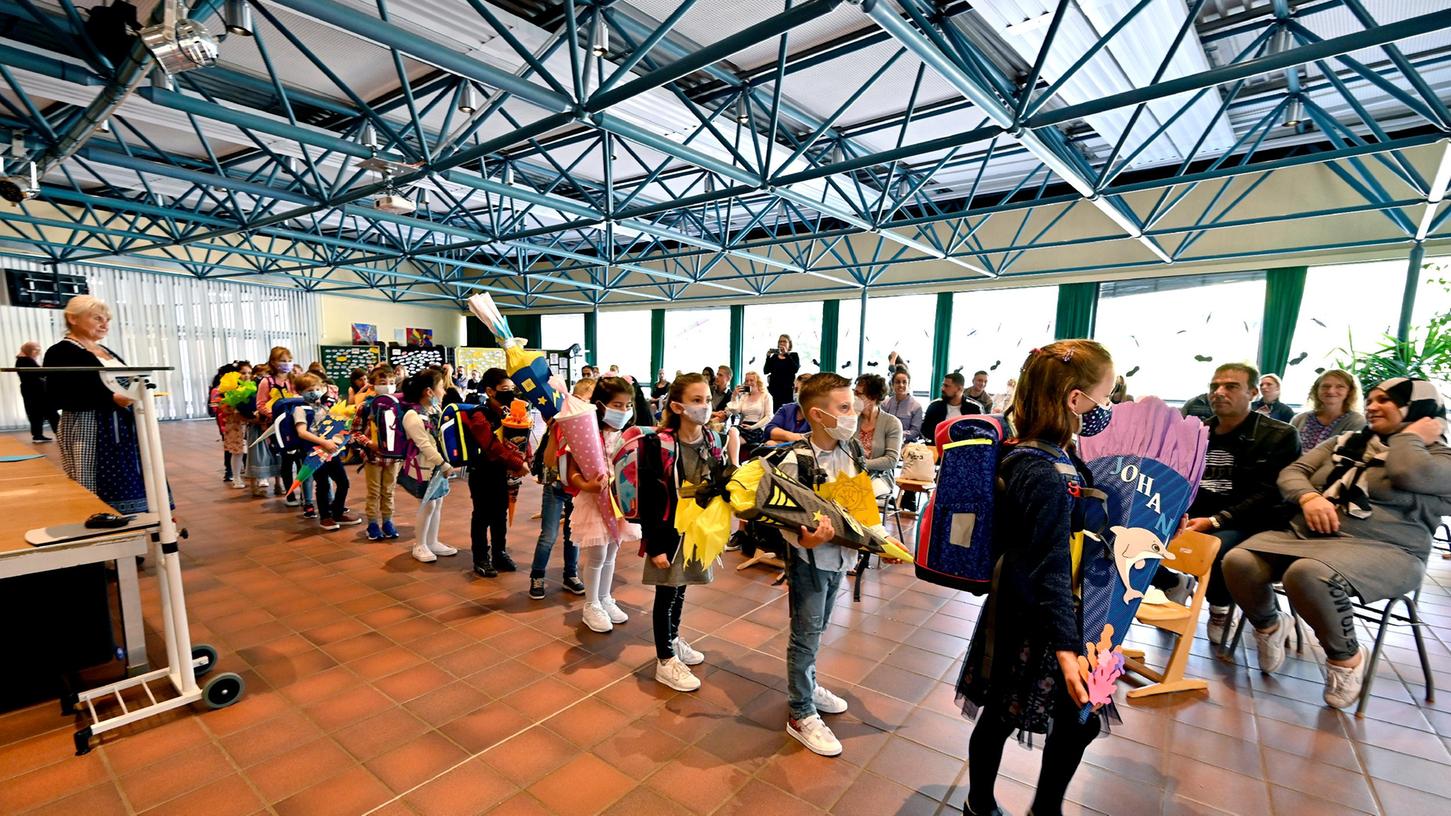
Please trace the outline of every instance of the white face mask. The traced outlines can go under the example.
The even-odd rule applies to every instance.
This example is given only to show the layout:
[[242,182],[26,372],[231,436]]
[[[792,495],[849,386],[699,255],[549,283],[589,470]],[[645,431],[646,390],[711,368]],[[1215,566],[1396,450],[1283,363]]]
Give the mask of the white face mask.
[[379,383],[375,388],[376,393],[380,395],[392,395],[394,392],[394,386],[390,383]]
[[855,412],[844,416],[832,415],[818,408],[822,415],[832,417],[835,421],[835,426],[829,426],[825,427],[826,432],[834,439],[840,442],[844,442],[850,439],[855,435],[857,428],[857,416]]
[[681,404],[681,414],[694,423],[700,425],[704,425],[708,423],[710,419],[710,409],[709,405],[702,404],[698,405],[685,405]]

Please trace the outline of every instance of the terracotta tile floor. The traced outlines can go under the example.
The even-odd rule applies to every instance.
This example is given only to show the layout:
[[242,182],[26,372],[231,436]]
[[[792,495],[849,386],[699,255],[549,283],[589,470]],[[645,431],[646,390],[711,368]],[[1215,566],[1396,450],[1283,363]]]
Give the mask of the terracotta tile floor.
[[[700,692],[679,695],[653,683],[647,589],[638,584],[639,559],[622,553],[615,595],[633,618],[607,637],[581,630],[578,597],[559,592],[557,554],[546,601],[530,601],[524,572],[481,581],[469,573],[467,554],[422,566],[400,544],[366,542],[360,527],[323,535],[275,499],[253,500],[221,484],[214,428],[202,422],[165,425],[170,480],[191,538],[182,546],[193,642],[213,644],[221,653],[220,669],[243,673],[247,695],[226,711],[188,710],[110,734],[85,758],[71,755],[72,722],[51,703],[0,715],[0,814],[475,814],[958,814],[966,783],[964,757],[970,725],[956,713],[951,687],[978,609],[976,599],[916,582],[905,566],[870,573],[862,604],[841,597],[819,664],[826,683],[851,702],[851,712],[831,721],[847,750],[838,760],[817,758],[783,735],[786,599],[768,570],[735,571],[736,554],[713,586],[690,589],[684,619],[688,637],[707,655]],[[1447,812],[1451,785],[1451,563],[1434,555],[1422,603],[1440,698],[1428,706],[1410,635],[1393,630],[1365,721],[1320,706],[1320,658],[1311,648],[1272,678],[1250,669],[1243,650],[1236,666],[1212,658],[1206,641],[1196,641],[1190,672],[1209,679],[1210,692],[1121,705],[1125,725],[1091,747],[1069,794],[1073,814],[1430,814]],[[1005,808],[1022,815],[1030,802],[1039,757],[1011,744],[997,792]],[[526,564],[537,532],[538,488],[529,485],[521,497],[510,549]],[[465,482],[446,501],[445,541],[466,548],[469,505]],[[148,563],[142,586],[153,655],[162,654],[154,564]],[[399,493],[399,521],[408,542],[416,503]],[[1166,642],[1136,628],[1133,640],[1161,657]]]

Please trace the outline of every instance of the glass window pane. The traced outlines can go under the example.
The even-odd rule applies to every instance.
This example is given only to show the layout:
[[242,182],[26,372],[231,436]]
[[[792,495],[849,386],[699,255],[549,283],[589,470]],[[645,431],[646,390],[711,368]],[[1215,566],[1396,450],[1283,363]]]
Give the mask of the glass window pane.
[[1135,397],[1154,395],[1178,403],[1204,392],[1216,365],[1229,362],[1256,363],[1265,292],[1265,279],[1263,271],[1209,276],[1196,276],[1108,282],[1102,285],[1098,303],[1095,338],[1105,345],[1114,358],[1116,369],[1127,377],[1128,392]]
[[[953,317],[949,347],[949,370],[959,370],[969,382],[974,372],[984,370],[989,372],[988,392],[994,394],[1005,393],[1008,379],[1015,379],[1029,350],[1053,341],[1058,291],[1056,285],[1024,288],[962,292],[954,295]],[[929,360],[926,366],[912,366],[914,392],[935,395],[941,384],[928,381],[932,374]]]
[[584,328],[585,318],[584,314],[547,314],[541,316],[541,348],[555,350],[565,350],[577,343],[583,346],[585,341],[585,332]]
[[[673,377],[677,373],[699,372],[706,366],[713,368],[730,362],[729,345],[730,317],[728,308],[694,309],[667,310],[665,317],[665,347],[664,366],[668,376]],[[648,318],[645,324],[647,339],[645,343],[646,355],[648,360]]]
[[1431,318],[1451,311],[1451,255],[1437,258],[1427,258],[1419,281],[1413,313],[1412,330],[1422,328]]
[[768,354],[774,351],[781,334],[789,334],[793,349],[799,356],[802,372],[813,372],[819,367],[810,361],[819,358],[821,335],[821,301],[806,302],[772,303],[746,306],[744,312],[743,339],[743,360],[746,371],[754,371],[760,374]]
[[625,310],[621,311],[600,311],[597,325],[597,339],[600,347],[593,356],[595,362],[606,369],[612,365],[618,366],[621,373],[631,376],[642,382],[651,382],[653,378],[650,371],[650,310]]
[[1283,400],[1295,406],[1304,403],[1319,369],[1339,367],[1342,362],[1348,363],[1352,346],[1357,352],[1372,351],[1382,346],[1387,334],[1393,334],[1398,320],[1406,268],[1405,260],[1362,264],[1312,267],[1308,271],[1289,361],[1283,381]]
[[[850,375],[843,371],[843,375],[853,378],[860,373],[876,373],[885,377],[888,355],[895,350],[912,371],[930,371],[935,315],[935,295],[922,295],[870,298],[867,305],[867,326],[864,362],[856,359],[859,351],[854,338],[860,326],[854,321],[852,327],[853,345],[839,349],[839,360],[852,363]],[[851,302],[854,320],[859,320],[859,303]],[[848,303],[843,303],[842,311],[844,321]]]

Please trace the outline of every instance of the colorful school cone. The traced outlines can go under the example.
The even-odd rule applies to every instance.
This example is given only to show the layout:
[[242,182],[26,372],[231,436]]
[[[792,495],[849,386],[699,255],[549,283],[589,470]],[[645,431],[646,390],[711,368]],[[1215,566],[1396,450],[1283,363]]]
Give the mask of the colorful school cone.
[[[529,441],[532,428],[532,420],[529,414],[529,404],[523,400],[516,399],[511,402],[509,414],[503,418],[499,432],[501,440],[518,448],[527,461],[530,457],[529,452]],[[520,488],[518,482],[511,482],[509,493],[508,515],[509,525],[513,523]]]
[[299,488],[303,482],[312,477],[316,470],[332,459],[346,450],[347,440],[351,433],[351,419],[330,415],[319,427],[317,435],[335,442],[339,446],[336,453],[328,453],[320,446],[316,446],[304,459],[296,474],[295,479],[286,492],[290,494]]
[[[593,480],[602,475],[612,475],[604,450],[596,411],[593,405],[571,394],[566,396],[563,409],[555,416],[555,423],[561,434],[576,467],[586,480]],[[614,503],[612,490],[606,489],[594,494],[602,517],[612,537],[618,537],[618,512]]]
[[525,339],[513,337],[507,322],[488,294],[477,294],[468,299],[470,309],[491,331],[505,352],[505,370],[520,391],[520,396],[539,411],[547,419],[555,415],[562,406],[562,395],[565,391],[562,380],[553,374],[543,353],[539,351],[529,351],[524,348]]

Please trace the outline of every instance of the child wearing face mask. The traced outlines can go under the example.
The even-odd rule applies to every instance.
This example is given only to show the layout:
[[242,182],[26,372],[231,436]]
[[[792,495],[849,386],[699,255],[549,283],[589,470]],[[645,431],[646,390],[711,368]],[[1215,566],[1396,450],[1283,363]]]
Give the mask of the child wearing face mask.
[[[818,755],[839,756],[842,746],[820,715],[845,713],[848,702],[816,683],[816,657],[845,573],[858,560],[856,551],[831,542],[836,534],[829,520],[824,520],[814,531],[803,528],[797,533],[784,533],[793,548],[787,566],[790,621],[787,661],[789,715],[785,731]],[[780,465],[783,472],[814,488],[840,477],[851,477],[866,471],[865,453],[857,436],[858,409],[849,380],[834,373],[818,373],[803,382],[797,400],[811,430],[793,446]],[[885,536],[886,528],[880,525],[872,529]]]
[[278,399],[296,396],[291,384],[292,354],[287,348],[279,346],[271,349],[265,373],[258,373],[255,418],[246,428],[245,439],[248,447],[247,480],[252,496],[259,497],[266,495],[267,484],[272,484],[274,495],[283,496],[287,486],[281,483],[281,452],[270,440],[262,442],[257,441],[271,428],[273,421],[271,406]]
[[1046,734],[1031,813],[1060,814],[1065,791],[1108,712],[1094,711],[1084,720],[1079,712],[1090,700],[1078,670],[1086,639],[1081,625],[1073,555],[1075,538],[1083,536],[1083,507],[1093,483],[1091,474],[1074,452],[1076,438],[1102,432],[1110,417],[1107,404],[1116,379],[1112,361],[1104,346],[1089,340],[1061,340],[1032,351],[1024,362],[1006,419],[1012,448],[1001,459],[994,517],[994,551],[1002,553],[957,684],[957,700],[975,724],[968,747],[969,790],[962,811],[969,816],[1001,814],[993,790],[1007,740],[1016,733],[1024,744],[1035,734]]
[[457,549],[441,543],[439,539],[443,497],[423,501],[425,491],[433,474],[440,473],[447,477],[454,469],[439,452],[434,433],[444,394],[443,375],[438,369],[426,368],[404,381],[402,397],[408,408],[402,419],[403,430],[413,447],[422,477],[413,494],[420,502],[415,531],[416,542],[412,550],[413,557],[420,562],[429,563],[436,561],[438,556],[451,556],[457,554]]
[[[296,426],[299,439],[322,449],[333,456],[315,470],[312,477],[318,500],[320,527],[326,531],[336,531],[342,527],[360,524],[363,519],[346,511],[346,500],[349,489],[349,480],[342,461],[341,450],[345,445],[320,436],[316,433],[328,415],[328,392],[320,379],[312,374],[303,374],[296,383],[307,405],[295,407],[292,419]],[[312,407],[312,416],[308,416],[308,407]]]
[[366,385],[354,395],[357,411],[354,421],[354,441],[362,452],[367,495],[365,511],[368,520],[367,535],[368,540],[396,539],[399,534],[393,522],[394,496],[401,460],[381,458],[375,444],[368,434],[362,433],[363,425],[372,406],[371,400],[378,395],[393,395],[395,371],[389,364],[381,363],[369,372]]
[[[688,667],[704,662],[704,656],[681,638],[679,632],[685,592],[689,585],[709,584],[714,578],[714,563],[704,564],[686,559],[672,513],[670,518],[641,525],[641,537],[647,557],[641,583],[656,587],[652,613],[653,635],[657,655],[656,680],[671,689],[684,692],[696,691],[702,683]],[[723,443],[719,435],[709,429],[711,393],[709,383],[701,373],[678,375],[669,388],[660,430],[662,446],[672,446],[675,454],[675,478],[666,478],[666,488],[672,495],[664,497],[639,497],[642,505],[649,501],[674,508],[682,499],[678,496],[679,485],[685,481],[700,483],[713,464],[724,461]]]
[[[594,494],[613,490],[607,473],[592,481],[585,478],[565,451],[560,455],[561,473],[565,475],[571,495],[575,496],[570,516],[570,528],[579,548],[579,556],[586,600],[583,612],[583,624],[596,633],[610,632],[615,625],[626,623],[630,619],[611,595],[617,555],[623,542],[638,542],[641,535],[639,525],[618,520],[618,536],[611,535]],[[602,442],[606,461],[610,461],[622,445],[622,432],[634,418],[634,386],[620,377],[604,377],[596,383],[591,397],[602,425]]]
[[[481,577],[494,578],[501,572],[516,572],[517,566],[507,550],[508,509],[511,473],[527,473],[527,468],[519,469],[512,460],[486,455],[481,461],[468,467],[468,480],[472,504],[470,531],[474,572]],[[481,395],[485,398],[478,410],[494,430],[500,428],[514,398],[514,385],[502,368],[490,368],[483,374]]]

